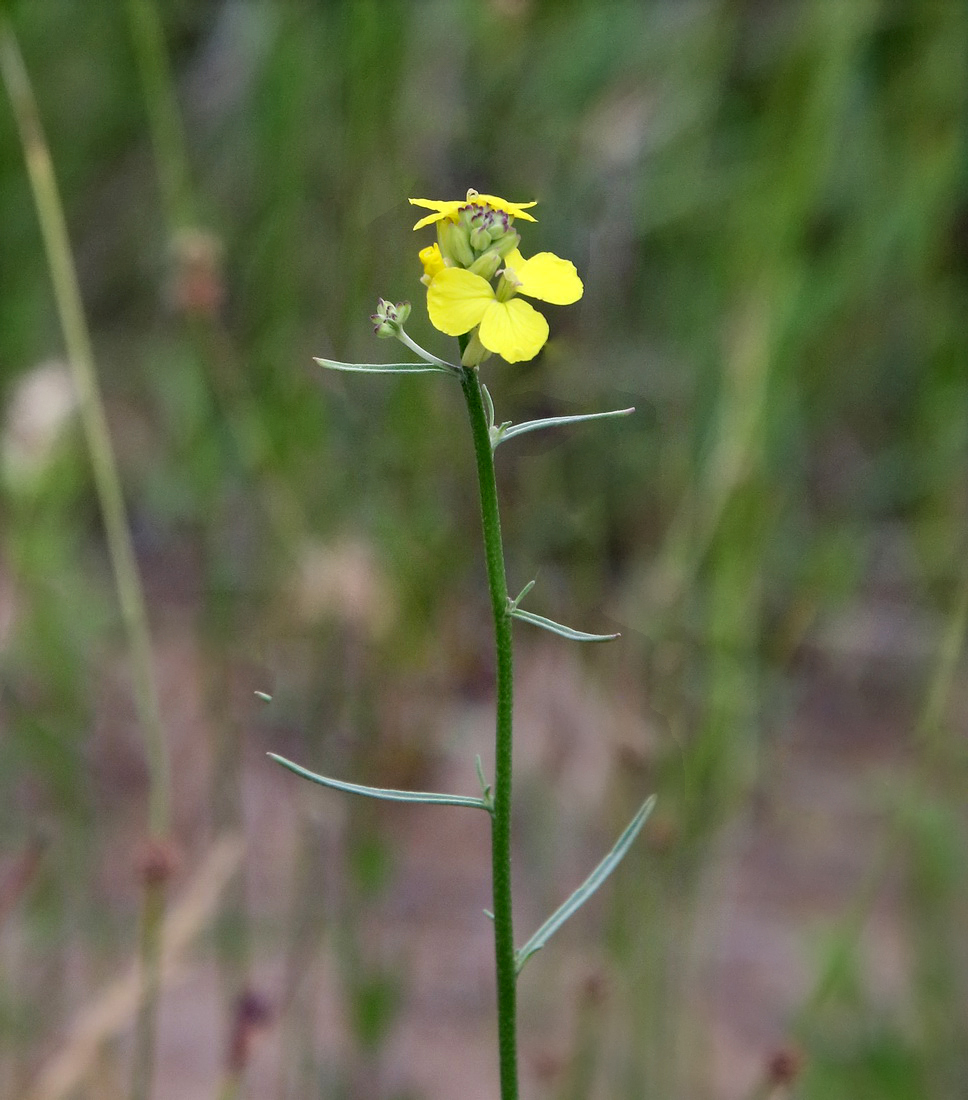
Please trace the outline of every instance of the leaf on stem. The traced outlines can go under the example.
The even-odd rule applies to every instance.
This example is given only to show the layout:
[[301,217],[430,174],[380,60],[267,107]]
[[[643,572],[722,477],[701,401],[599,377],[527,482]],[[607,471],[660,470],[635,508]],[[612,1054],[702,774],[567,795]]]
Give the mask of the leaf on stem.
[[448,365],[425,362],[419,363],[360,364],[337,361],[314,357],[315,362],[324,368],[340,371],[362,373],[420,373],[433,372],[454,375],[458,373],[456,369]]
[[269,757],[296,774],[321,785],[344,792],[361,795],[385,801],[473,807],[490,812],[490,808],[483,798],[427,792],[413,792],[364,786],[330,778],[314,773],[275,753],[267,753]]
[[595,413],[537,419],[516,425],[506,424],[492,430],[492,448],[496,448],[500,443],[519,435],[542,429],[581,422],[597,420],[629,415],[635,411],[634,407],[624,409]]
[[481,390],[484,401],[488,427],[489,431],[494,428],[495,420],[495,411],[493,401],[486,385],[481,382]]
[[618,840],[613,848],[579,888],[559,907],[515,954],[516,973],[520,973],[528,959],[544,946],[561,925],[581,907],[599,888],[623,858],[654,808],[656,796],[652,795],[644,803]]
[[515,599],[508,601],[508,609],[511,614],[516,610],[523,599],[534,587],[536,583],[536,578],[528,582]]
[[610,641],[620,637],[620,633],[602,634],[587,633],[565,626],[547,618],[521,609],[516,606],[509,606],[509,612],[512,617],[542,628],[571,640],[590,642],[601,642]]
[[475,758],[475,767],[482,794],[482,800],[489,811],[493,812],[494,803],[491,784],[487,782],[484,772],[481,758],[478,754]]

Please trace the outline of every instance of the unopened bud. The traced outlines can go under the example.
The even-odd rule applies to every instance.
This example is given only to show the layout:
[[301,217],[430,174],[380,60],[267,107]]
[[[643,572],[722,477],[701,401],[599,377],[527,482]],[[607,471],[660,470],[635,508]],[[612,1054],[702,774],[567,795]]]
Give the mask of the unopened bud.
[[490,249],[475,260],[468,270],[475,274],[479,275],[489,282],[494,276],[502,262],[502,258],[496,249]]
[[449,259],[458,266],[467,268],[474,261],[475,257],[469,241],[469,233],[467,229],[443,217],[437,224],[438,240],[441,252],[445,259]]
[[518,247],[521,239],[519,233],[513,229],[509,229],[495,239],[492,246],[502,258],[507,256],[511,252]]
[[488,229],[491,238],[495,241],[510,230],[511,220],[507,212],[492,210],[489,222]]
[[482,226],[478,226],[471,229],[469,236],[469,241],[472,247],[478,252],[482,252],[490,247],[492,240],[491,236],[487,229]]
[[374,334],[381,338],[388,338],[395,337],[409,316],[411,309],[410,302],[392,303],[380,298],[378,302],[377,310],[370,318],[374,325]]
[[488,358],[492,353],[484,347],[480,340],[477,327],[473,331],[462,355],[461,362],[464,366],[477,366]]
[[438,244],[435,243],[420,250],[418,255],[424,270],[421,280],[425,285],[429,285],[435,275],[446,266]]

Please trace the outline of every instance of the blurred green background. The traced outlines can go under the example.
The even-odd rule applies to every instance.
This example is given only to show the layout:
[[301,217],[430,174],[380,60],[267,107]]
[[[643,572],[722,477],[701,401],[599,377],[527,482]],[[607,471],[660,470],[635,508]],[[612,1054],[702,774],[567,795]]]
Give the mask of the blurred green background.
[[[278,773],[266,750],[362,783],[474,791],[473,754],[489,759],[490,640],[471,452],[460,396],[446,380],[324,376],[310,358],[393,359],[367,321],[378,296],[414,302],[410,333],[434,352],[454,352],[426,321],[410,197],[459,198],[468,187],[539,205],[523,245],[574,259],[586,286],[578,306],[549,310],[553,339],[534,362],[482,368],[502,420],[637,405],[634,417],[520,439],[497,454],[511,588],[538,576],[532,609],[587,629],[621,629],[619,642],[590,650],[518,630],[517,921],[523,933],[575,886],[649,791],[660,807],[615,880],[521,979],[524,1095],[569,1100],[958,1098],[968,1094],[965,610],[968,411],[968,8],[955,0],[651,0],[298,1],[51,0],[11,7],[60,182],[148,603],[173,774],[178,869],[171,894],[194,927],[163,994],[156,1097],[488,1098],[495,1095],[486,836],[457,810],[362,807]],[[86,1048],[77,1036],[135,955],[146,782],[115,595],[36,216],[8,98],[0,106],[0,841],[0,1094],[103,1098],[123,1096],[132,1018],[121,1009]],[[213,849],[229,836],[245,843],[213,899],[199,900]],[[62,1056],[75,1074],[59,1092],[44,1074]]]

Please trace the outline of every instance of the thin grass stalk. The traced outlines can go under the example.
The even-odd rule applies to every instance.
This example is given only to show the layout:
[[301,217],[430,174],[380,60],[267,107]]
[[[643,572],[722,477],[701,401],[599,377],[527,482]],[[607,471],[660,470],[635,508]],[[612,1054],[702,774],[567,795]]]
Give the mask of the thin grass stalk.
[[176,99],[169,60],[165,46],[163,29],[156,5],[150,0],[127,0],[128,19],[139,72],[144,91],[162,201],[169,226],[182,228],[191,224],[191,197],[184,140],[178,104]]
[[[196,200],[190,176],[184,131],[159,9],[154,0],[127,0],[126,6],[136,62],[143,91],[166,230],[177,265],[184,261],[180,253],[195,227]],[[192,309],[186,329],[197,358],[207,367],[206,377],[226,411],[240,459],[254,482],[262,487],[262,503],[284,551],[289,552],[305,526],[302,507],[285,479],[272,476],[270,458],[272,449],[260,413],[239,369],[236,352],[215,308]],[[213,278],[220,278],[220,272],[212,271]]]
[[[166,840],[170,819],[170,768],[154,678],[151,645],[144,597],[111,440],[94,364],[92,345],[83,309],[77,274],[50,154],[32,87],[12,24],[6,16],[0,15],[0,73],[13,109],[41,231],[57,307],[78,401],[128,647],[136,710],[148,769],[148,833],[152,841]],[[133,1100],[144,1100],[149,1095],[157,1011],[161,934],[164,912],[164,875],[145,876],[140,952],[143,994],[136,1031]]]
[[516,971],[512,913],[511,845],[512,729],[513,679],[512,620],[508,612],[508,595],[493,455],[484,403],[477,369],[463,368],[461,380],[473,436],[480,495],[486,567],[494,621],[497,665],[495,767],[493,788],[492,839],[492,888],[497,988],[499,1056],[501,1100],[517,1100],[518,1092],[516,1036]]

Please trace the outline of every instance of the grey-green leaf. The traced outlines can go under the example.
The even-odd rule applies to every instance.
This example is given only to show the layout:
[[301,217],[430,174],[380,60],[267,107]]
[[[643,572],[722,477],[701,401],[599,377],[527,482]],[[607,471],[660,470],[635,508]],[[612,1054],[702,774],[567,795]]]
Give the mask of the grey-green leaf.
[[519,435],[546,428],[629,415],[635,411],[634,407],[604,412],[537,419],[519,424],[502,427],[500,431],[496,432],[491,445],[496,448],[498,444]]
[[512,606],[508,612],[515,618],[542,628],[571,640],[590,642],[603,642],[613,640],[620,637],[620,633],[604,634],[597,634],[580,631],[555,622],[545,617]]
[[517,596],[513,600],[509,599],[508,604],[508,610],[512,613],[516,610],[523,599],[536,585],[536,578],[528,582]]
[[364,786],[330,778],[312,772],[289,760],[274,753],[267,753],[269,757],[296,774],[316,783],[332,789],[386,801],[471,807],[491,811],[483,799],[474,797],[427,792],[413,792]]
[[654,808],[656,796],[652,795],[644,803],[618,840],[613,848],[579,888],[571,895],[515,954],[516,972],[520,973],[527,960],[545,945],[551,937],[599,888],[623,858]]
[[362,373],[394,373],[401,374],[434,372],[454,375],[458,373],[457,368],[444,364],[438,364],[426,362],[416,363],[361,364],[340,362],[317,357],[314,361],[325,368],[340,371]]

